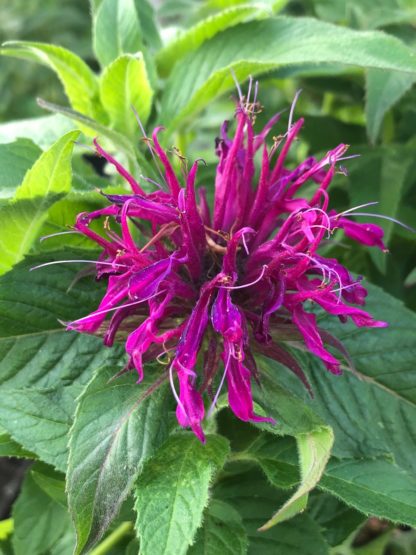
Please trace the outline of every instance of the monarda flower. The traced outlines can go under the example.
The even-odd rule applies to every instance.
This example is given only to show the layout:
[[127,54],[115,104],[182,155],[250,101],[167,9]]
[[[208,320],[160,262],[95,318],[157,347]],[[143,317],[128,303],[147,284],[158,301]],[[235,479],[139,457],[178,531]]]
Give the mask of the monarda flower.
[[[282,362],[309,387],[306,377],[295,358],[276,341],[283,330],[295,330],[310,352],[321,360],[331,373],[340,374],[340,361],[324,346],[328,344],[345,353],[339,341],[318,327],[315,314],[308,308],[312,302],[344,322],[350,318],[357,327],[383,327],[388,325],[354,305],[364,305],[367,291],[337,260],[319,255],[319,247],[339,228],[346,236],[362,244],[385,250],[382,229],[374,224],[351,221],[355,208],[339,214],[329,208],[328,188],[335,173],[343,170],[340,163],[349,145],[340,144],[320,160],[310,157],[293,169],[286,165],[288,153],[303,126],[303,118],[292,124],[293,105],[287,132],[277,137],[270,148],[266,144],[267,136],[280,118],[277,114],[257,134],[254,128],[255,116],[260,107],[255,98],[250,102],[250,92],[245,99],[240,95],[235,114],[235,132],[230,136],[228,121],[223,124],[215,146],[218,158],[213,204],[209,205],[205,189],[198,186],[198,160],[179,176],[158,139],[162,127],[155,128],[151,140],[146,138],[161,175],[157,188],[149,193],[112,157],[94,141],[97,153],[105,158],[129,184],[132,194],[105,195],[109,203],[105,208],[79,215],[74,228],[97,244],[103,250],[96,264],[97,278],[107,280],[107,291],[96,311],[68,325],[68,329],[91,334],[104,332],[104,344],[111,347],[119,331],[127,332],[126,349],[129,358],[126,370],[136,370],[141,381],[146,362],[164,358],[169,370],[163,374],[170,381],[177,404],[177,418],[180,425],[191,428],[200,440],[204,441],[202,422],[206,411],[203,395],[210,399],[210,413],[216,405],[220,392],[227,388],[229,407],[243,421],[273,421],[254,412],[251,385],[259,377],[253,352]],[[102,221],[102,232],[94,231],[89,225],[96,220]],[[312,191],[312,195],[302,196],[302,190]],[[255,158],[260,169],[256,174]]]

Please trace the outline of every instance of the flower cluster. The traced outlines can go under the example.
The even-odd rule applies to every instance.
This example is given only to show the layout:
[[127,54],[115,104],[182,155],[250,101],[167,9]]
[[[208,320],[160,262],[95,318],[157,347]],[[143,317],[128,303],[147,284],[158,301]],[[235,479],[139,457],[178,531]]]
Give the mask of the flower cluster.
[[[188,427],[203,441],[204,391],[210,395],[212,411],[226,382],[229,406],[237,417],[245,421],[272,421],[254,413],[251,383],[259,377],[253,352],[261,353],[286,365],[309,387],[305,376],[296,360],[276,340],[285,325],[295,330],[310,352],[319,357],[330,372],[340,374],[340,363],[324,344],[340,345],[335,339],[318,327],[316,317],[306,304],[312,301],[344,322],[349,318],[358,326],[382,327],[386,325],[355,305],[365,304],[366,290],[336,259],[322,257],[317,250],[339,228],[348,237],[363,244],[384,249],[382,229],[374,224],[353,222],[354,210],[338,213],[329,209],[328,188],[348,147],[342,143],[319,160],[311,156],[294,168],[286,167],[288,152],[301,130],[303,118],[293,123],[291,110],[287,133],[274,138],[272,146],[268,148],[266,138],[279,119],[279,114],[272,118],[257,135],[254,130],[255,115],[259,108],[255,98],[240,98],[236,108],[234,134],[230,138],[228,121],[224,123],[216,143],[216,152],[219,159],[216,172],[214,201],[211,208],[204,187],[196,188],[198,161],[180,178],[166,152],[159,143],[159,127],[147,141],[162,176],[157,188],[149,193],[112,157],[95,142],[96,151],[113,165],[131,186],[132,194],[106,195],[110,204],[105,208],[78,216],[75,229],[97,243],[103,250],[96,264],[97,278],[108,278],[107,291],[96,311],[68,325],[69,329],[90,334],[105,330],[104,344],[111,347],[119,329],[130,330],[125,346],[129,359],[127,369],[135,368],[141,381],[145,362],[166,357],[172,389],[177,402],[177,418],[181,426]],[[89,225],[100,218],[104,224],[99,234]],[[313,193],[306,199],[300,191],[306,186]],[[260,161],[256,174],[255,158]]]

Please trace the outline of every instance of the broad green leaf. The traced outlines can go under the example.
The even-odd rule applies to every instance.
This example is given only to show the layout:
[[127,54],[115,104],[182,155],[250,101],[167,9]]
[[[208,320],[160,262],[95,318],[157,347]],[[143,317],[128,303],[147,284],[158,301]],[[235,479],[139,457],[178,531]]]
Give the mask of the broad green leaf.
[[3,391],[0,407],[0,423],[10,434],[14,439],[26,449],[34,453],[42,460],[53,466],[58,470],[65,471],[67,455],[67,435],[71,422],[73,412],[70,401],[66,397],[62,387],[51,389],[7,389],[7,393]]
[[70,120],[58,114],[34,118],[11,121],[0,124],[0,143],[8,143],[16,140],[20,138],[29,138],[42,149],[48,148],[54,143],[63,135],[74,129],[74,126]]
[[14,532],[12,541],[14,550],[16,555],[42,555],[50,549],[59,539],[64,533],[66,529],[71,527],[70,518],[65,508],[55,502],[38,486],[29,473],[26,477],[22,490],[13,508]]
[[359,459],[355,460],[330,461],[321,481],[319,487],[341,499],[349,505],[368,515],[377,517],[412,526],[416,526],[416,481],[414,477],[408,474],[393,464],[385,460],[372,460]]
[[333,433],[331,427],[322,427],[321,429],[305,434],[298,435],[296,438],[298,449],[301,481],[296,491],[285,503],[260,529],[262,531],[266,530],[279,523],[291,518],[306,508],[309,493],[317,484],[321,478],[329,458],[334,439]]
[[187,555],[226,555],[245,555],[247,551],[247,535],[242,522],[240,514],[230,505],[221,501],[213,499],[210,503],[206,510],[202,527],[198,530],[195,541],[187,552]]
[[56,318],[68,321],[81,317],[96,307],[102,294],[102,288],[89,277],[81,280],[68,290],[82,265],[69,263],[49,266],[29,273],[29,269],[35,265],[55,260],[82,259],[92,255],[82,251],[66,251],[34,257],[29,257],[0,279],[0,422],[11,437],[25,448],[61,470],[65,470],[67,453],[67,434],[75,408],[74,398],[79,394],[96,368],[107,363],[114,365],[114,374],[118,371],[118,361],[124,350],[119,345],[107,350],[103,345],[101,339],[66,331]]
[[[377,32],[360,32],[307,18],[276,17],[278,18],[242,24],[222,32],[205,43],[195,52],[183,59],[176,67],[166,87],[162,103],[162,113],[161,120],[172,128],[208,104],[213,98],[235,86],[230,71],[233,68],[238,79],[242,81],[251,74],[253,75],[290,64],[321,63],[334,63],[365,68],[376,68],[416,74],[416,60],[413,51],[396,38]],[[247,39],[254,36],[256,41]]]
[[[413,455],[416,444],[416,435],[412,424],[416,418],[416,376],[414,370],[414,362],[416,355],[416,315],[404,307],[402,303],[374,286],[364,283],[369,292],[366,309],[377,319],[386,319],[390,326],[384,329],[358,328],[350,324],[341,324],[332,317],[321,314],[320,325],[342,341],[352,358],[355,365],[356,372],[345,371],[343,376],[330,375],[313,357],[308,364],[306,357],[302,358],[305,370],[310,367],[309,377],[314,393],[314,399],[310,400],[301,388],[287,373],[280,371],[278,381],[297,394],[335,430],[334,456],[341,458],[358,458],[381,457],[391,453],[397,466],[413,475],[416,470],[416,462]],[[273,374],[277,374],[279,366],[272,363]]]
[[206,445],[202,444],[192,433],[176,433],[167,441],[151,460],[146,463],[138,480],[136,490],[137,532],[140,542],[141,554],[146,555],[157,553],[173,553],[181,555],[186,553],[188,547],[192,542],[197,529],[201,523],[203,511],[208,502],[209,487],[214,475],[223,465],[228,453],[228,444],[224,437],[208,435]]
[[98,98],[98,85],[96,77],[84,61],[73,53],[59,46],[35,42],[23,41],[10,41],[2,45],[0,54],[11,56],[26,60],[38,62],[51,68],[58,76],[64,88],[72,107],[76,110],[93,118],[101,119],[102,116]]
[[109,65],[105,70],[101,78],[100,90],[101,102],[109,115],[111,125],[118,131],[132,138],[138,135],[139,131],[137,122],[132,109],[134,106],[144,126],[147,121],[152,107],[153,91],[148,76],[142,53],[134,55],[122,55]]
[[93,16],[93,45],[96,56],[102,67],[109,65],[110,63],[124,53],[135,53],[142,49],[143,45],[139,17],[137,7],[135,0],[102,0],[97,8],[96,12]]
[[253,5],[248,3],[229,7],[197,23],[192,27],[183,31],[163,48],[158,52],[156,60],[159,72],[162,76],[166,76],[170,74],[175,64],[188,53],[194,51],[203,43],[222,31],[237,24],[255,19],[262,19],[268,17],[273,13],[268,5],[261,2]]
[[[317,486],[364,514],[406,524],[413,525],[416,513],[416,483],[414,478],[391,462],[385,459],[358,458],[341,460],[333,458],[329,461]],[[246,458],[257,462],[263,470],[271,484],[279,488],[281,487],[280,468],[286,468],[286,474],[295,473],[299,463],[292,438],[278,439],[269,434],[262,434],[249,448]]]
[[248,472],[225,477],[215,485],[213,493],[214,498],[218,498],[234,506],[242,516],[249,540],[248,555],[328,555],[328,545],[323,538],[319,525],[312,520],[307,514],[299,515],[264,532],[258,532],[259,528],[270,515],[279,503],[283,504],[288,495],[271,487],[267,482],[258,472],[253,470]]
[[48,150],[41,155],[30,170],[26,174],[22,183],[16,190],[14,197],[9,204],[0,205],[1,218],[4,223],[0,241],[0,246],[3,252],[0,261],[0,273],[7,271],[28,252],[45,218],[49,207],[64,194],[69,191],[71,184],[71,158],[75,140],[79,135],[79,131],[72,131],[60,139]]
[[146,398],[144,394],[148,388],[160,375],[149,376],[144,383],[137,385],[137,377],[130,374],[108,383],[115,372],[113,367],[99,369],[80,397],[70,435],[70,453],[67,478],[68,502],[77,532],[77,553],[86,553],[101,538],[116,515],[122,503],[130,491],[146,459],[151,456],[168,436],[168,415],[169,401],[171,397],[169,388],[165,385]]
[[413,85],[416,81],[416,76],[412,74],[393,72],[377,69],[372,69],[367,72],[366,79],[366,108],[367,129],[368,135],[372,143],[376,142],[385,115]]
[[30,139],[19,139],[9,144],[0,144],[0,198],[8,198],[13,197],[16,188],[22,181],[27,171],[35,162],[42,152],[40,148]]

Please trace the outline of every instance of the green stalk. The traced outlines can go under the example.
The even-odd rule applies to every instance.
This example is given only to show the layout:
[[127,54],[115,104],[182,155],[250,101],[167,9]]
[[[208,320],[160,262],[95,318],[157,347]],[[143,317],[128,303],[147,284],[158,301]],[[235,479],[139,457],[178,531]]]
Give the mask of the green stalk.
[[90,553],[90,555],[104,555],[121,540],[121,539],[132,531],[133,526],[132,522],[124,522],[116,528],[111,534],[94,549]]

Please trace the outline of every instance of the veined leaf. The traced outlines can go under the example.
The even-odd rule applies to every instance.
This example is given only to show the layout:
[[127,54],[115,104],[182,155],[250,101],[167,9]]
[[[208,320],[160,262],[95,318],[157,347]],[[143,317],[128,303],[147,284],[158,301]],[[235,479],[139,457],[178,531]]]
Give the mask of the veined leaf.
[[[234,69],[237,77],[241,82],[250,74],[256,74],[290,64],[321,63],[333,63],[366,68],[377,68],[416,74],[416,61],[413,51],[396,38],[377,32],[360,32],[307,18],[276,17],[278,18],[238,25],[219,34],[202,45],[199,49],[182,60],[176,67],[167,85],[162,103],[162,120],[172,128],[202,108],[215,97],[234,86],[230,68]],[[253,36],[257,37],[255,41],[246,39]]]
[[75,140],[79,135],[79,131],[72,131],[56,142],[48,151],[44,152],[26,174],[22,183],[16,190],[12,201],[8,204],[0,205],[1,218],[3,222],[3,229],[0,238],[0,246],[3,252],[0,261],[0,273],[7,271],[28,252],[46,216],[48,208],[70,189],[71,181],[71,158]]
[[208,435],[206,445],[202,444],[191,432],[175,434],[167,441],[151,460],[146,463],[138,480],[136,489],[137,531],[140,542],[140,548],[143,555],[152,555],[156,553],[174,553],[184,555],[192,542],[197,529],[201,523],[203,511],[208,501],[208,489],[214,474],[223,466],[229,450],[226,439],[220,436]]
[[8,457],[23,458],[34,459],[37,457],[35,455],[24,449],[16,442],[12,439],[8,433],[0,429],[0,457]]
[[416,82],[416,76],[411,74],[385,71],[378,69],[372,69],[367,71],[366,80],[366,108],[367,129],[368,135],[372,143],[375,143],[378,137],[384,116],[400,99]]
[[135,0],[102,0],[98,6],[93,17],[93,45],[95,53],[102,67],[109,65],[110,63],[124,53],[134,53],[143,49],[142,36],[140,26],[140,22]]
[[110,117],[110,123],[116,130],[127,135],[132,138],[138,135],[139,131],[137,122],[133,112],[132,107],[136,109],[143,125],[147,122],[151,110],[153,95],[153,90],[150,83],[142,53],[134,55],[122,55],[109,65],[105,70],[101,78],[100,93],[102,103]]
[[51,499],[36,483],[29,472],[24,482],[22,491],[14,505],[13,510],[14,527],[15,529],[12,540],[14,551],[17,555],[41,555],[50,549],[57,541],[67,528],[71,527],[70,519],[66,509]]
[[412,526],[416,526],[416,480],[395,465],[385,460],[374,460],[356,459],[358,460],[330,461],[324,476],[318,486],[322,489],[333,494],[348,504],[368,515],[377,517]]
[[203,43],[222,31],[237,24],[254,19],[262,19],[270,16],[273,12],[268,4],[260,2],[256,4],[243,3],[236,6],[229,7],[197,23],[192,27],[183,31],[163,48],[158,52],[156,60],[159,71],[163,77],[170,74],[175,64],[187,54],[195,50]]
[[67,478],[68,500],[77,533],[77,546],[76,553],[86,553],[101,538],[116,515],[123,501],[129,493],[138,474],[145,460],[154,453],[168,435],[168,407],[170,396],[166,384],[148,398],[144,398],[145,391],[159,376],[149,376],[144,383],[137,385],[135,376],[130,374],[109,383],[110,378],[115,374],[114,367],[99,369],[80,397],[73,426],[70,435],[70,453]]
[[301,478],[300,484],[296,491],[285,503],[260,529],[260,531],[266,530],[279,523],[291,518],[306,508],[309,493],[318,483],[324,471],[329,458],[334,439],[333,433],[331,427],[321,427],[323,428],[307,434],[301,434],[296,437],[298,447]]
[[55,260],[79,259],[91,256],[83,251],[68,251],[29,257],[0,279],[0,422],[10,436],[25,448],[60,470],[65,471],[67,454],[67,434],[75,408],[74,398],[80,393],[84,384],[88,382],[94,369],[107,363],[113,364],[115,374],[124,348],[116,346],[110,350],[103,347],[101,339],[66,331],[56,318],[70,321],[84,315],[96,307],[102,294],[101,286],[84,279],[79,281],[67,292],[81,266],[69,263],[49,266],[29,274],[29,269],[34,265]]
[[23,41],[10,41],[2,45],[0,54],[11,56],[26,60],[38,62],[51,68],[57,75],[61,81],[72,107],[76,110],[93,118],[102,119],[102,114],[100,108],[98,97],[98,85],[96,77],[84,61],[73,53],[59,46],[35,42]]

